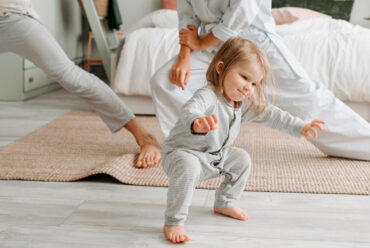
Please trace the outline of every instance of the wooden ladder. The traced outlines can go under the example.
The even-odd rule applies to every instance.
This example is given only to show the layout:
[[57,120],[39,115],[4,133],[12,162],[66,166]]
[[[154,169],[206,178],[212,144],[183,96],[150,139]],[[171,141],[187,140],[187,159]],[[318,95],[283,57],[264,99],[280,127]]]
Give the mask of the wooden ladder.
[[[101,57],[104,68],[110,82],[113,78],[112,67],[115,66],[112,62],[113,61],[112,57],[115,57],[115,51],[119,44],[119,40],[117,34],[114,30],[109,29],[108,24],[107,18],[108,8],[108,4],[109,0],[80,0],[82,6],[84,10],[96,44],[99,53]],[[91,65],[93,65],[96,59],[92,59]],[[90,33],[89,38],[90,39],[92,38]]]

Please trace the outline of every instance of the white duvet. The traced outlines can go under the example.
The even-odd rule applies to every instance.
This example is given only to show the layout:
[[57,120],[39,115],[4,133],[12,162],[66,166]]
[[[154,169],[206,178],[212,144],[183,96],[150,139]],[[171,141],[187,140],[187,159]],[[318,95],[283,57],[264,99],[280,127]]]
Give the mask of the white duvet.
[[[285,43],[312,78],[326,85],[339,99],[360,102],[370,102],[370,30],[349,23],[345,21],[326,18],[318,18],[305,20],[289,24],[276,26],[276,31],[283,39]],[[175,11],[161,10],[152,13],[137,23],[126,37],[124,46],[121,53],[112,87],[118,94],[151,96],[151,91],[149,81],[157,69],[178,53],[179,49],[177,33],[177,15]]]

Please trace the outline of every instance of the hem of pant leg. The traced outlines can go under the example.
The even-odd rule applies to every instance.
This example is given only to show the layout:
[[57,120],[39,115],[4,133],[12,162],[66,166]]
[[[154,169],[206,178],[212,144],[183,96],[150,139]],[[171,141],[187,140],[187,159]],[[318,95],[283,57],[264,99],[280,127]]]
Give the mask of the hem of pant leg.
[[127,120],[123,121],[123,123],[122,123],[116,128],[110,128],[112,134],[113,134],[119,131],[130,121],[136,117],[136,116],[132,114]]
[[165,219],[165,225],[168,226],[184,226],[185,220],[175,221],[171,221],[166,218]]
[[168,226],[184,226],[184,222],[176,223],[171,223],[173,222],[169,223],[166,223],[165,221],[165,225]]
[[224,209],[232,206],[234,204],[231,202],[215,202],[214,205],[214,207],[221,209]]

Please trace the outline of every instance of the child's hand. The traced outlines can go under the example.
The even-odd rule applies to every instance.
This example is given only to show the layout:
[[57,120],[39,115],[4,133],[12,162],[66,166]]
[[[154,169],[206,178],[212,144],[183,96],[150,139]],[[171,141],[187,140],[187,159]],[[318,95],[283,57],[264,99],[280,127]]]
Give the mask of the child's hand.
[[315,138],[319,135],[318,134],[315,128],[316,127],[321,131],[324,129],[319,125],[321,124],[325,124],[325,122],[320,120],[315,120],[310,123],[311,124],[306,124],[303,128],[301,132],[301,135],[305,136],[307,138],[312,138],[312,134],[310,133],[313,133]]
[[179,35],[179,41],[180,45],[184,45],[188,47],[193,50],[197,51],[201,50],[201,41],[199,38],[197,30],[195,26],[189,25],[187,27],[189,30],[184,29],[180,30]]
[[214,114],[211,116],[207,116],[200,118],[196,119],[193,123],[193,129],[192,131],[196,133],[206,133],[217,128],[218,119],[216,115]]

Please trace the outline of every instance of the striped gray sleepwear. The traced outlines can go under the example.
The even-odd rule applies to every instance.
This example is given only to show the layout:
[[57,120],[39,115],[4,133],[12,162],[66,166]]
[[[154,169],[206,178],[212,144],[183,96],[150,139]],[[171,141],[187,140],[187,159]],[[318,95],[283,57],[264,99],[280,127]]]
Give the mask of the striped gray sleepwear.
[[[188,102],[183,106],[180,117],[162,147],[162,163],[164,170],[169,177],[169,185],[165,215],[165,225],[184,225],[195,187],[198,181],[217,177],[221,174],[226,177],[216,192],[215,206],[219,208],[226,208],[232,205],[234,200],[240,197],[245,187],[251,168],[251,160],[249,155],[245,150],[231,146],[238,135],[241,124],[247,122],[259,123],[299,137],[304,124],[302,120],[270,104],[264,112],[256,116],[252,109],[248,109],[243,102],[237,109],[232,106],[222,97],[213,92],[210,88],[205,87],[198,90]],[[216,114],[218,118],[218,127],[204,135],[195,134],[191,132],[191,127],[194,120],[201,117],[208,116]]]

